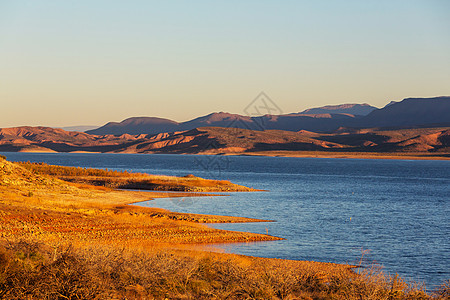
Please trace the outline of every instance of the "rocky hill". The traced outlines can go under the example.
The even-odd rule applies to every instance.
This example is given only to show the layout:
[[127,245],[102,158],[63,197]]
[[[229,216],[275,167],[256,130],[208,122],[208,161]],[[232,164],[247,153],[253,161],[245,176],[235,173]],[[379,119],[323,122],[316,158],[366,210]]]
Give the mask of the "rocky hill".
[[450,153],[450,128],[425,128],[394,130],[364,129],[345,130],[332,134],[316,133],[304,130],[296,132],[277,130],[258,131],[238,128],[205,127],[179,132],[148,135],[123,135],[119,136],[107,135],[100,136],[83,133],[66,132],[60,129],[41,127],[20,127],[14,128],[0,129],[0,151],[10,151],[69,152],[137,153],[180,153],[203,154],[234,153],[252,153],[266,151],[325,151],[329,152],[350,151],[373,152],[433,152]]
[[126,135],[116,136],[112,135],[100,136],[91,135],[86,133],[78,132],[70,132],[62,129],[58,129],[47,127],[35,127],[25,126],[23,127],[4,128],[0,129],[0,151],[33,151],[56,152],[70,152],[77,151],[100,152],[106,152],[122,148],[145,138],[145,135]]

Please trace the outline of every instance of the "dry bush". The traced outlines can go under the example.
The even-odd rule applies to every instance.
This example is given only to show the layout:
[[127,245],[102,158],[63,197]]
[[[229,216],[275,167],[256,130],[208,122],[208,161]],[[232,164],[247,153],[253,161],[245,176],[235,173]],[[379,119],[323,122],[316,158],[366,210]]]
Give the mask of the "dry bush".
[[41,244],[30,242],[19,242],[17,243],[9,243],[0,247],[0,297],[4,299],[92,299],[101,298],[101,289],[99,283],[94,278],[96,273],[81,259],[76,255],[71,247],[63,249],[59,249],[57,253],[53,253],[52,249]]
[[450,299],[450,280],[448,280],[444,282],[436,292],[435,295],[436,298],[443,299]]
[[44,163],[34,163],[27,161],[29,162],[17,162],[15,163],[37,174],[43,174],[55,176],[76,176],[80,177],[87,176],[112,177],[136,177],[147,176],[147,174],[139,173],[131,173],[127,171],[119,171],[104,169],[85,168],[77,167],[72,167],[51,165]]
[[[396,276],[388,276],[376,268],[367,269],[359,274],[348,272],[325,274],[320,267],[300,267],[287,261],[278,261],[259,259],[250,259],[206,253],[196,254],[184,251],[164,250],[134,251],[103,247],[77,248],[70,246],[50,246],[32,242],[19,241],[0,244],[0,297],[6,299],[246,299],[413,299],[432,299],[423,290],[405,283]],[[435,296],[436,299],[448,299],[448,281]]]
[[43,163],[19,162],[17,164],[34,173],[40,175],[50,175],[69,182],[80,184],[88,184],[113,188],[133,189],[156,190],[165,191],[169,190],[174,191],[252,191],[253,189],[231,183],[230,181],[222,180],[213,180],[205,179],[193,176],[182,177],[154,175],[124,171],[116,171],[112,170],[50,165]]

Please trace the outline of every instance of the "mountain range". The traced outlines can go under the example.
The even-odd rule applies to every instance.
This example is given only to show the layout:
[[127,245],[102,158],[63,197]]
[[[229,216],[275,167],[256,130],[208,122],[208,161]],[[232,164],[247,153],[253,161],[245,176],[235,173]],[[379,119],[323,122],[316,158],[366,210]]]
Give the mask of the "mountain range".
[[[380,109],[364,105],[355,104],[317,108],[298,113],[252,117],[226,113],[215,113],[182,123],[160,118],[131,118],[119,123],[109,123],[95,130],[84,132],[72,132],[58,128],[26,126],[0,129],[0,151],[49,152],[91,152],[114,153],[178,153],[207,154],[260,153],[270,151],[380,152],[398,152],[439,153],[447,155],[450,151],[450,97],[437,97],[435,98],[409,98],[399,102],[392,102]],[[304,112],[322,112],[319,114],[309,114]],[[340,113],[321,113],[331,111]]]
[[331,133],[343,128],[388,128],[395,127],[402,128],[440,126],[450,126],[450,97],[435,97],[433,98],[408,98],[398,102],[392,102],[380,109],[374,107],[367,104],[347,104],[335,106],[327,106],[310,109],[297,113],[278,115],[268,115],[252,117],[222,112],[214,113],[181,123],[168,119],[153,117],[133,117],[120,122],[110,122],[99,128],[85,131],[90,134],[100,135],[145,134],[155,134],[189,130],[201,127],[223,127],[248,129],[261,131],[266,130],[275,130],[294,131],[305,130],[314,132]]

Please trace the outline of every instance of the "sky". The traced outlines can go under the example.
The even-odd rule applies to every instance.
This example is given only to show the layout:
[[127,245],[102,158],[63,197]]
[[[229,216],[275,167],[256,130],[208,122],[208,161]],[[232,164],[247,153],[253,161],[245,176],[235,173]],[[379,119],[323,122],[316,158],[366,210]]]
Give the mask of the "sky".
[[245,108],[263,90],[284,113],[298,112],[310,107],[346,103],[368,103],[378,107],[410,97],[450,96],[450,0],[303,1],[249,0],[209,1],[98,1],[90,0],[42,1],[0,0],[0,127],[98,125],[135,116],[154,116],[184,121],[213,112],[244,113]]

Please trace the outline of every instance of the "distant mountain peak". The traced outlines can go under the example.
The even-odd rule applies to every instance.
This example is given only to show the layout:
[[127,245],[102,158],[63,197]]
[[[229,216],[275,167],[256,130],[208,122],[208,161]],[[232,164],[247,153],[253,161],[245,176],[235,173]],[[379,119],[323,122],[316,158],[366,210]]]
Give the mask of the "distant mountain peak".
[[359,115],[363,116],[367,115],[374,110],[378,109],[366,103],[361,104],[351,103],[346,104],[334,105],[328,105],[320,107],[308,109],[299,113],[302,114],[344,114]]
[[62,127],[60,128],[66,131],[84,132],[90,130],[96,129],[97,128],[101,126],[89,125],[79,125],[77,126],[70,126]]
[[163,132],[167,132],[176,131],[176,129],[179,124],[178,122],[168,119],[157,117],[131,117],[119,122],[110,122],[96,129],[85,131],[90,134],[103,135],[108,134],[119,135],[127,133],[130,134],[142,134],[140,133],[153,134]]
[[164,124],[162,123],[171,124],[178,124],[178,122],[169,119],[157,117],[130,117],[120,122],[120,124],[134,124],[138,125],[150,123],[157,124]]

